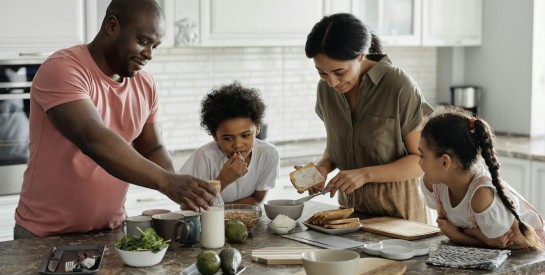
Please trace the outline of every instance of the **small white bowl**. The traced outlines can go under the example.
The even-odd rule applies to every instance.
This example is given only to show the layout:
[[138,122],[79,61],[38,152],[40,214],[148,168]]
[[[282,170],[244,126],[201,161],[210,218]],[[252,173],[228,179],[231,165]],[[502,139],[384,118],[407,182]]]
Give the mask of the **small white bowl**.
[[130,266],[139,267],[143,267],[155,265],[161,262],[166,252],[168,247],[166,247],[160,251],[156,253],[149,251],[131,251],[121,250],[116,248],[120,256],[125,264]]
[[385,258],[396,260],[404,260],[409,259],[415,256],[419,256],[428,254],[429,249],[428,245],[421,243],[417,243],[405,240],[397,239],[389,239],[378,242],[363,245],[363,251],[368,254],[373,255],[381,256]]
[[293,229],[294,229],[296,225],[293,226],[283,227],[274,226],[271,222],[270,226],[271,230],[275,233],[281,235],[286,234]]
[[316,250],[304,252],[302,255],[303,264],[306,274],[319,275],[344,274],[356,274],[360,255],[356,252],[348,250],[330,249],[324,249],[322,250]]

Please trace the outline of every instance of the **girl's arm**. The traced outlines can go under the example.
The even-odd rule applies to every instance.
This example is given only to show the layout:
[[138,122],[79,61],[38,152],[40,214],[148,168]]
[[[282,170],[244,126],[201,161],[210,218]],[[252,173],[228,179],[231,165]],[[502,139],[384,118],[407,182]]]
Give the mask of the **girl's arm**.
[[447,220],[448,219],[438,218],[437,221],[438,226],[443,234],[448,237],[451,241],[459,244],[475,246],[486,246],[485,243],[478,239],[467,234],[460,228],[454,225]]

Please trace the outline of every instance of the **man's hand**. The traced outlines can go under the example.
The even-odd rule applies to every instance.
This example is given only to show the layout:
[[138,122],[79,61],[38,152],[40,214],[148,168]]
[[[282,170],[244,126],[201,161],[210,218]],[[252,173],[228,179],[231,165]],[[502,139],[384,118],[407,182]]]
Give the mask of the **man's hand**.
[[173,201],[194,211],[199,211],[199,208],[207,209],[214,202],[216,190],[206,181],[187,175],[173,174],[173,178],[169,182],[161,191]]

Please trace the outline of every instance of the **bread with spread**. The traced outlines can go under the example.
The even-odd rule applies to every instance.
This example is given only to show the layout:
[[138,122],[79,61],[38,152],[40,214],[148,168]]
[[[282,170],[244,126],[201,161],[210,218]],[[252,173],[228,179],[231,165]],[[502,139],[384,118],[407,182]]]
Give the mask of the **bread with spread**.
[[295,170],[290,173],[290,180],[295,188],[300,192],[303,192],[313,187],[314,186],[319,185],[325,183],[325,179],[324,177],[317,168],[314,163],[310,162],[301,168]]

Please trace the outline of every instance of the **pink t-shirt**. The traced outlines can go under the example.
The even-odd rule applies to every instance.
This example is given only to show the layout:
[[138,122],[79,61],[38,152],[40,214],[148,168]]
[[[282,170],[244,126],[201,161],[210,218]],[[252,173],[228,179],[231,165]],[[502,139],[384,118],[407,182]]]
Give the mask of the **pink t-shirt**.
[[120,135],[129,143],[139,136],[145,123],[155,123],[157,112],[157,93],[152,77],[146,72],[141,71],[133,78],[125,77],[122,83],[115,82],[108,77],[98,68],[85,45],[78,45],[55,53],[42,64],[33,81],[31,90],[30,123],[30,155],[15,217],[16,223],[40,237],[65,233],[77,233],[117,227],[126,216],[124,205],[128,184],[110,175],[82,152],[53,126],[46,115],[47,110],[61,104],[78,100],[91,100],[99,113],[105,126]]

